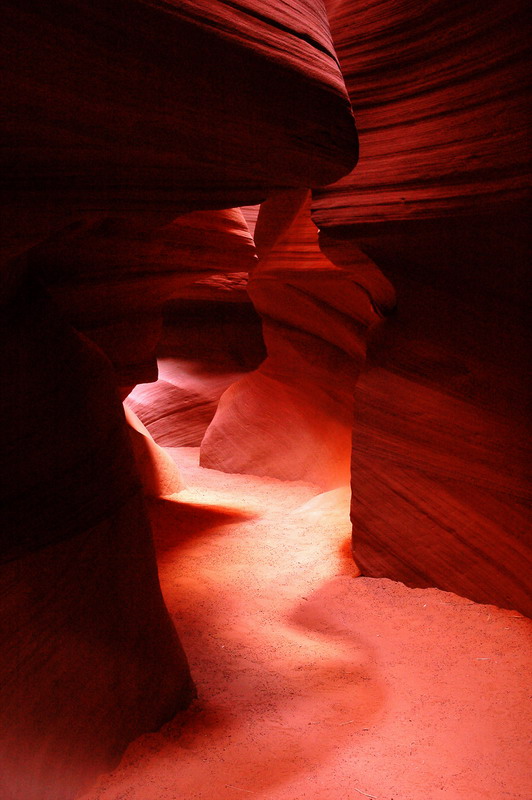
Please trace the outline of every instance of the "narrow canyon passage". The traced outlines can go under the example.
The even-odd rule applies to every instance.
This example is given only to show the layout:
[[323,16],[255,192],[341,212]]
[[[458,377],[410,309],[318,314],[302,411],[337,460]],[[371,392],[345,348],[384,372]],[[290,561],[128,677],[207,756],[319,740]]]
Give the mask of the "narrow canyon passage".
[[64,0],[52,3],[10,0],[3,4],[2,229],[0,236],[0,420],[0,800],[225,800],[253,795],[268,800],[531,800],[532,647],[530,438],[530,91],[528,7],[523,0],[412,3],[400,0]]
[[103,778],[82,800],[226,800],[253,795],[271,800],[353,800],[364,795],[384,800],[492,800],[529,798],[531,789],[527,766],[529,713],[530,621],[515,612],[483,605],[434,589],[410,589],[393,581],[358,577],[349,553],[348,498],[344,489],[316,496],[314,486],[243,475],[231,475],[198,467],[198,448],[167,448],[179,463],[187,487],[176,494],[150,503],[163,594],[188,655],[199,696],[189,711],[153,734],[144,735],[130,746],[117,770]]

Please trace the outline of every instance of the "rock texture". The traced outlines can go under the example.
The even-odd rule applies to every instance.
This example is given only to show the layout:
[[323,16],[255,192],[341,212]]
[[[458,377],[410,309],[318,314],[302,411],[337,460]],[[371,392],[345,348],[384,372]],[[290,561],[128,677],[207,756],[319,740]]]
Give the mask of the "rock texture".
[[318,248],[318,232],[310,218],[310,196],[299,193],[271,198],[261,208],[254,234],[261,260],[250,276],[248,291],[256,309],[262,316],[267,358],[257,370],[243,377],[225,392],[201,445],[202,466],[233,472],[244,472],[292,480],[307,480],[328,488],[348,483],[354,386],[364,360],[366,331],[381,320],[383,311],[393,303],[393,290],[371,261],[361,253],[342,266],[331,263]]
[[380,800],[526,800],[532,795],[529,725],[532,712],[530,681],[532,623],[515,612],[478,604],[436,589],[414,590],[389,580],[357,577],[349,551],[348,499],[342,489],[315,497],[315,486],[244,475],[230,475],[197,468],[197,450],[181,449],[175,453],[188,488],[177,497],[151,505],[164,596],[179,623],[198,680],[199,698],[185,717],[131,744],[119,767],[100,781],[82,800],[234,800],[248,796],[268,800],[357,800],[369,794]]
[[408,0],[339,0],[330,4],[330,20],[336,49],[347,84],[359,130],[361,159],[355,172],[319,193],[315,205],[315,219],[320,226],[380,221],[432,218],[480,211],[522,201],[529,193],[531,167],[529,129],[530,87],[528,77],[529,26],[527,20],[528,7],[524,0],[449,3],[431,0],[418,12]]
[[352,2],[341,0],[329,4],[332,31],[360,131],[361,159],[355,172],[331,186],[315,192],[313,217],[321,229],[329,257],[347,258],[361,249],[391,278],[398,291],[398,312],[385,340],[390,355],[379,354],[378,367],[363,378],[358,396],[353,455],[353,547],[356,561],[367,575],[391,577],[415,586],[437,585],[484,602],[494,602],[530,613],[528,585],[530,565],[526,406],[531,397],[527,364],[531,345],[525,332],[530,298],[528,215],[530,175],[528,49],[527,7],[521,0],[505,2],[428,3],[418,14],[409,2]]
[[[198,446],[202,439],[206,430],[214,415],[221,391],[210,393],[204,389],[200,392],[185,388],[187,384],[186,374],[179,373],[174,381],[160,379],[156,382],[136,387],[126,401],[126,406],[136,412],[141,417],[154,440],[161,446]],[[230,377],[223,385],[224,390],[230,382]]]
[[133,411],[124,405],[125,418],[128,424],[128,430],[138,472],[142,482],[144,494],[149,497],[159,497],[173,494],[183,488],[178,468],[165,452],[154,440],[147,429]]
[[[529,586],[532,557],[530,545],[530,430],[528,412],[531,393],[530,376],[522,369],[532,345],[525,314],[520,319],[518,295],[507,301],[502,293],[494,296],[485,288],[494,277],[489,260],[469,265],[469,278],[475,286],[469,293],[460,283],[406,260],[403,253],[400,264],[386,264],[399,296],[398,308],[381,341],[374,343],[367,373],[362,376],[355,395],[357,415],[353,436],[352,484],[353,551],[356,562],[366,575],[391,577],[417,587],[437,586],[482,602],[490,602],[532,615]],[[345,253],[361,244],[348,237],[343,239],[331,233],[323,235],[329,249]],[[505,248],[498,247],[492,254],[502,259]]]
[[[160,595],[141,485],[150,493],[176,488],[179,479],[136,421],[131,435],[137,457],[135,461],[120,401],[137,382],[156,378],[154,355],[164,301],[204,272],[246,271],[254,258],[253,244],[238,212],[210,211],[259,202],[276,189],[326,184],[351,170],[357,159],[357,139],[350,105],[332,44],[322,2],[186,2],[154,0],[64,0],[51,4],[4,2],[1,33],[4,110],[0,130],[7,145],[0,156],[2,228],[0,252],[3,362],[6,488],[2,530],[4,627],[0,651],[2,738],[0,742],[0,794],[8,800],[68,800],[99,771],[109,768],[132,738],[157,726],[191,700],[193,690],[186,661]],[[54,302],[42,295],[34,282],[47,286]]]
[[8,145],[0,164],[3,185],[4,253],[11,256],[85,213],[134,211],[172,220],[178,211],[229,207],[259,202],[274,188],[325,185],[349,171],[357,161],[357,140],[351,110],[332,43],[322,0],[266,3],[261,0],[198,2],[118,0],[111,6],[104,0],[63,0],[53,4],[5,2],[2,41],[5,115],[1,126]]
[[[4,475],[1,525],[0,794],[8,800],[69,800],[99,772],[110,768],[133,738],[162,724],[195,695],[187,662],[162,600],[143,494],[172,493],[181,486],[179,475],[132,413],[129,432],[120,402],[137,382],[154,380],[163,313],[178,314],[181,288],[207,276],[251,272],[248,291],[263,320],[267,359],[225,391],[202,443],[202,464],[218,469],[302,480],[330,489],[348,482],[355,381],[364,361],[367,337],[394,306],[394,291],[377,267],[411,269],[419,255],[426,285],[484,297],[502,287],[502,296],[521,302],[523,269],[501,279],[503,257],[522,253],[524,237],[516,235],[527,181],[524,2],[444,4],[433,0],[420,12],[405,0],[329,1],[332,37],[323,0],[59,0],[53,3],[4,2],[2,38],[4,95],[2,172],[1,301]],[[361,437],[355,442],[353,519],[357,554],[365,571],[461,591],[526,610],[524,571],[529,549],[518,531],[525,514],[524,478],[504,452],[509,427],[479,424],[464,398],[425,386],[410,403],[411,418],[402,419],[399,400],[408,394],[393,372],[388,387],[373,383],[373,402],[361,403]],[[225,379],[212,380],[193,410],[191,439],[176,435],[167,397],[179,408],[195,389],[175,381],[180,367],[169,359],[151,424],[172,444],[197,444]],[[429,361],[457,391],[462,365],[451,346],[439,361],[441,339],[406,338],[408,357],[397,362],[424,374]],[[333,39],[364,131],[361,170],[343,180],[358,160],[357,134]],[[238,206],[262,203],[254,234],[260,262]],[[381,485],[360,484],[359,464],[368,476],[384,464]],[[131,396],[128,409],[153,406],[150,390]],[[436,318],[453,324],[432,294]],[[307,191],[330,184],[314,194],[314,227]],[[459,389],[482,398],[472,379]],[[506,395],[497,394],[498,408],[513,409]],[[412,303],[414,317],[427,296],[423,291]],[[202,284],[189,297],[213,298]],[[463,457],[452,442],[456,431],[462,433]],[[453,431],[442,430],[442,416],[453,418]],[[484,320],[476,299],[467,312]],[[378,415],[377,448],[372,427],[372,411]],[[164,534],[171,549],[173,526]],[[516,503],[508,516],[507,495]]]
[[179,216],[168,225],[153,227],[153,220],[140,217],[100,218],[72,226],[27,252],[26,261],[28,268],[46,284],[59,307],[73,326],[85,333],[105,352],[114,365],[118,384],[124,387],[155,380],[157,376],[156,351],[162,331],[163,312],[166,303],[199,277],[212,273],[237,270],[249,271],[256,259],[254,245],[242,215],[237,208],[218,211],[199,211]]
[[[126,399],[125,404],[137,414],[158,444],[164,447],[187,446],[199,446],[207,428],[214,416],[220,397],[226,389],[246,372],[258,366],[265,357],[260,321],[245,291],[246,303],[239,302],[242,290],[239,286],[236,291],[237,299],[229,303],[220,301],[219,286],[204,282],[202,289],[211,300],[207,301],[183,299],[169,303],[166,308],[163,336],[158,348],[159,379],[155,382],[136,386]],[[225,298],[227,287],[222,291]]]
[[1,314],[3,392],[1,414],[3,429],[1,527],[0,731],[0,795],[7,800],[69,800],[101,771],[110,769],[129,741],[140,733],[156,727],[189,702],[194,693],[187,662],[162,601],[148,521],[119,397],[113,383],[111,366],[97,348],[70,328],[41,290],[30,285]]

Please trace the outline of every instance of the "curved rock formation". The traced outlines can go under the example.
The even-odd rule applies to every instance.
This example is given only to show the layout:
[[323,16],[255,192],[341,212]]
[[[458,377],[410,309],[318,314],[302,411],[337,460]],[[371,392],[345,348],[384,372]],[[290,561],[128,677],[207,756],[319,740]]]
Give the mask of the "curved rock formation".
[[[2,605],[7,620],[2,647],[2,796],[14,800],[67,800],[98,771],[109,767],[133,737],[162,723],[193,696],[188,667],[161,598],[140,484],[117,390],[155,377],[154,353],[162,304],[194,272],[246,269],[254,254],[250,237],[231,211],[190,217],[189,213],[259,202],[277,188],[323,185],[348,172],[357,160],[357,138],[350,106],[332,44],[323,3],[216,0],[212,3],[147,0],[62,0],[52,3],[5,2],[2,29],[4,112],[0,128],[7,145],[1,157],[2,205],[1,250],[5,402],[7,489],[2,547],[5,557]],[[27,275],[46,283],[56,305],[35,294]],[[115,374],[100,350],[74,331],[69,322],[90,337],[113,361]],[[139,465],[146,467],[145,433],[134,440],[141,444]],[[157,477],[147,470],[153,491]]]
[[[520,462],[505,452],[507,426],[477,424],[474,408],[514,408],[485,376],[494,359],[512,392],[518,384],[507,362],[524,350],[504,315],[522,301],[524,268],[502,269],[509,252],[524,264],[523,201],[530,176],[525,122],[527,113],[524,0],[450,3],[432,0],[420,10],[407,0],[330,0],[58,0],[54,3],[4,2],[2,42],[5,103],[0,129],[8,144],[2,155],[1,315],[5,467],[0,571],[2,579],[0,794],[10,800],[68,800],[99,771],[111,767],[132,738],[163,723],[195,694],[185,657],[162,601],[141,485],[150,493],[174,491],[180,478],[133,417],[134,454],[120,401],[136,382],[153,380],[163,305],[200,275],[251,271],[249,293],[263,320],[268,355],[261,366],[226,390],[200,449],[204,466],[312,481],[326,489],[348,481],[354,386],[365,356],[367,335],[394,305],[394,292],[375,264],[390,271],[403,293],[410,320],[424,318],[428,335],[406,325],[394,343],[392,377],[384,387],[370,376],[362,383],[360,430],[352,461],[356,555],[367,573],[430,584],[524,609],[528,545],[520,530],[527,506]],[[489,350],[502,341],[507,351],[496,359],[479,351],[465,317],[487,324]],[[255,233],[260,262],[237,206],[262,203]],[[358,171],[343,178],[357,162],[357,135],[339,60],[362,128],[363,157]],[[419,389],[401,422],[404,370]],[[358,468],[383,480],[361,485]],[[456,453],[456,430],[467,458]],[[313,224],[307,190],[314,193]],[[471,347],[461,351],[464,331]]]
[[412,586],[435,586],[530,613],[527,585],[530,568],[529,529],[525,409],[530,387],[526,368],[530,344],[526,329],[530,293],[528,205],[531,170],[529,115],[530,104],[528,7],[522,0],[452,3],[430,2],[417,10],[408,2],[330,2],[331,29],[359,126],[361,157],[356,171],[328,188],[315,190],[314,215],[330,258],[348,259],[363,249],[393,281],[398,290],[398,312],[376,367],[360,382],[353,454],[353,555],[365,574],[403,580]]
[[325,489],[349,483],[349,474],[354,386],[364,360],[367,330],[382,319],[382,308],[393,304],[393,290],[369,259],[360,253],[348,263],[336,265],[326,259],[318,247],[318,232],[310,218],[310,197],[304,194],[273,197],[261,207],[254,234],[261,260],[250,276],[248,290],[255,307],[262,316],[267,358],[257,370],[243,377],[225,392],[201,445],[201,464],[211,468],[313,482]]
[[274,188],[324,185],[347,173],[357,161],[357,138],[348,98],[332,44],[323,3],[295,0],[290,4],[257,0],[198,2],[131,0],[67,0],[45,5],[27,1],[5,3],[2,38],[5,113],[1,124],[8,146],[0,164],[4,194],[3,253],[13,255],[84,214],[137,212],[171,221],[179,211],[230,207],[259,202]]
[[28,800],[68,800],[100,771],[111,768],[129,741],[142,732],[158,726],[189,702],[194,693],[187,663],[161,597],[148,519],[118,394],[113,387],[112,368],[96,347],[70,329],[41,290],[26,285],[17,300],[2,310],[3,375],[2,409],[4,458],[2,464],[1,540],[1,599],[0,796]]
[[155,351],[161,335],[163,311],[166,302],[199,277],[208,273],[251,269],[256,259],[254,245],[241,213],[237,208],[217,211],[199,211],[182,215],[166,225],[153,228],[153,220],[129,215],[121,218],[98,218],[72,226],[30,250],[26,257],[26,266],[46,284],[58,306],[75,328],[82,331],[102,349],[114,364],[118,386],[127,387],[157,379]]
[[176,493],[184,487],[176,464],[164,449],[155,442],[150,433],[130,407],[124,404],[124,409],[128,430],[138,472],[142,482],[144,494],[149,497],[159,497]]
[[319,227],[381,221],[421,219],[493,210],[527,198],[530,184],[529,110],[530,106],[528,5],[522,0],[450,3],[432,0],[416,10],[408,0],[340,1],[331,3],[330,20],[334,41],[356,117],[360,140],[360,160],[355,172],[317,193],[314,215]]

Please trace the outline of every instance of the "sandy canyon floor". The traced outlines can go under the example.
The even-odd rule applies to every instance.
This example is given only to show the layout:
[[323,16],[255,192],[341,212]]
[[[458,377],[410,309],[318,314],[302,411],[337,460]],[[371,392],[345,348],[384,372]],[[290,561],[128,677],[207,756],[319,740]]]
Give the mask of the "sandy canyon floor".
[[187,487],[177,494],[151,503],[162,589],[189,658],[198,691],[198,701],[158,732],[141,737],[130,746],[115,772],[104,776],[82,800],[234,800],[252,796],[269,800],[358,800],[367,796],[379,800],[529,800],[532,796],[530,761],[532,735],[530,689],[532,622],[516,612],[483,605],[435,589],[413,590],[392,581],[358,577],[351,555],[347,489],[317,496],[315,486],[240,475],[229,475],[198,467],[198,448],[168,448],[180,466]]

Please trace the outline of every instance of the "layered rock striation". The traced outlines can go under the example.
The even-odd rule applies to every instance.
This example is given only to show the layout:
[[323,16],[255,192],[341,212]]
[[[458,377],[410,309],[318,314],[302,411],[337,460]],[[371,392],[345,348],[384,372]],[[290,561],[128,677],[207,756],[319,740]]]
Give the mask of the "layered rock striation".
[[360,252],[347,263],[334,264],[325,257],[319,247],[317,229],[310,219],[311,195],[300,193],[271,197],[261,208],[254,233],[260,258],[249,279],[248,292],[262,318],[267,357],[257,370],[242,377],[222,395],[216,414],[204,437],[201,447],[201,465],[231,472],[244,472],[290,480],[307,480],[327,489],[349,483],[349,473],[354,387],[364,361],[367,333],[393,305],[393,289],[372,262]]
[[316,194],[314,213],[318,225],[323,226],[430,219],[485,213],[529,199],[530,171],[529,111],[530,103],[527,4],[521,0],[450,3],[432,0],[416,10],[408,0],[384,0],[356,2],[341,0],[330,3],[330,22],[336,49],[355,112],[360,139],[360,158],[357,170]]
[[5,2],[2,32],[4,107],[1,130],[7,145],[1,156],[2,216],[1,252],[2,360],[5,484],[2,613],[7,619],[1,651],[3,737],[0,744],[1,794],[13,800],[66,800],[115,761],[131,739],[157,726],[190,701],[194,693],[186,659],[162,602],[141,485],[153,493],[180,485],[135,419],[129,437],[120,400],[135,383],[156,378],[154,357],[164,302],[201,273],[247,270],[254,257],[253,244],[237,212],[215,210],[259,202],[276,189],[325,185],[349,171],[357,160],[357,139],[349,101],[334,52],[323,3],[187,2],[72,0],[41,4]]
[[329,2],[332,33],[359,127],[361,156],[356,171],[314,194],[313,218],[320,227],[329,257],[347,259],[362,249],[392,280],[398,291],[398,310],[385,343],[360,387],[352,463],[353,548],[356,561],[367,575],[391,577],[415,586],[435,585],[486,602],[494,602],[530,613],[528,582],[530,568],[527,404],[530,400],[528,319],[530,294],[529,233],[531,159],[529,113],[531,99],[528,72],[529,25],[524,1],[450,3],[431,2],[416,10],[410,2]]

